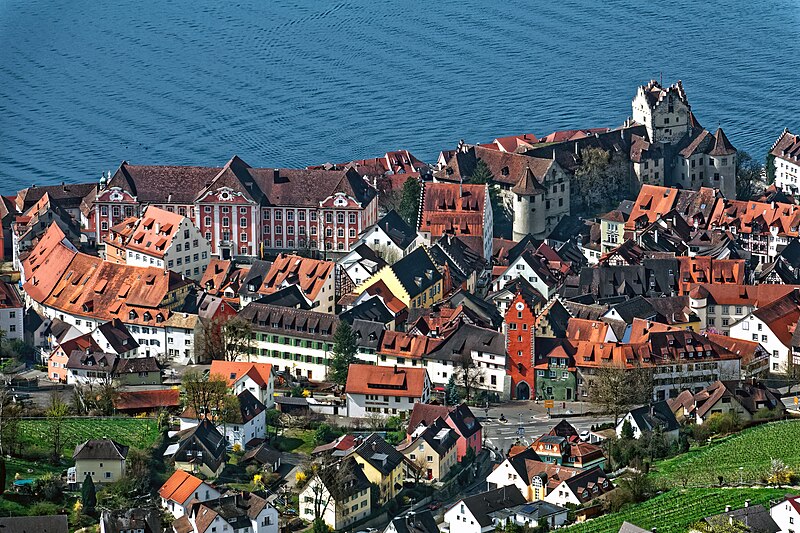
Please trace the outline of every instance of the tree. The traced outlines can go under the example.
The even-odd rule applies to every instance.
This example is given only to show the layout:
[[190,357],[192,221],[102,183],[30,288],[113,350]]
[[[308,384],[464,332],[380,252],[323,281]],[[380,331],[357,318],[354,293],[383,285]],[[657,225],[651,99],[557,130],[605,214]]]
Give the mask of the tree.
[[652,370],[642,367],[627,368],[624,363],[620,365],[614,364],[604,364],[600,366],[590,383],[590,401],[599,406],[606,412],[613,415],[616,424],[621,414],[626,412],[633,406],[649,403],[652,399],[653,387],[653,375]]
[[68,406],[55,391],[51,396],[50,404],[46,412],[46,417],[49,423],[49,427],[52,447],[52,457],[54,462],[60,461],[60,457],[63,449],[63,429],[65,420],[69,412]]
[[749,200],[755,195],[763,192],[765,185],[762,175],[763,169],[762,165],[754,160],[746,151],[738,150],[736,158],[736,187],[737,199],[742,200]]
[[420,454],[411,462],[412,469],[415,483],[419,483],[422,478],[424,474],[426,474],[429,467],[429,464],[425,456]]
[[322,423],[315,431],[314,434],[314,444],[319,445],[326,444],[334,440],[335,434],[332,428],[327,424]]
[[93,481],[90,475],[87,473],[82,485],[81,492],[81,501],[86,512],[90,514],[93,513],[97,503],[96,489]]
[[343,502],[345,498],[344,490],[355,482],[354,464],[356,460],[346,459],[334,464],[312,465],[309,469],[312,475],[309,484],[313,507],[313,514],[312,529],[314,533],[328,533],[329,529],[323,518],[328,506],[333,501]]
[[199,360],[207,361],[212,360],[237,361],[249,356],[252,345],[252,325],[242,317],[224,315],[208,320],[203,320],[195,336],[195,349]]
[[484,369],[477,364],[470,353],[466,351],[458,356],[455,362],[455,375],[458,382],[465,391],[465,399],[469,401],[472,391],[480,386],[481,380],[484,376]]
[[193,409],[198,420],[202,419],[205,415],[213,416],[222,410],[228,391],[227,381],[224,376],[216,374],[205,375],[201,372],[197,370],[190,370],[185,373],[183,377],[182,384],[184,389],[187,405]]
[[793,471],[780,459],[776,459],[772,458],[767,474],[766,479],[768,483],[775,485],[780,488],[782,486],[790,483],[794,475]]
[[800,361],[795,360],[795,356],[791,353],[783,367],[783,371],[786,376],[788,383],[787,395],[792,394],[792,388],[800,382]]
[[476,184],[490,184],[494,177],[486,163],[483,160],[479,159],[478,160],[474,170],[469,178],[469,183]]
[[223,360],[230,361],[236,361],[245,357],[249,358],[251,352],[253,331],[251,323],[241,317],[237,316],[227,321],[223,328]]
[[421,185],[419,179],[415,177],[409,177],[405,182],[402,188],[400,204],[399,203],[398,213],[411,227],[416,228],[419,209],[419,205],[421,193]]
[[241,417],[241,409],[238,397],[230,394],[226,394],[223,399],[218,412],[217,423],[221,423],[223,427],[223,434],[227,437],[227,428],[228,424],[235,424],[240,423]]
[[580,164],[575,171],[575,186],[573,192],[578,195],[577,200],[583,202],[589,212],[596,212],[615,204],[628,192],[630,179],[628,165],[621,157],[614,157],[612,153],[597,147],[590,147],[580,150]]
[[125,463],[125,476],[132,484],[133,489],[142,494],[149,493],[151,486],[151,477],[152,473],[151,464],[151,456],[148,451],[134,448],[130,448]]
[[5,492],[6,463],[5,458],[12,451],[17,440],[21,406],[13,401],[13,396],[6,388],[0,390],[0,495]]
[[621,439],[630,439],[634,438],[634,433],[631,422],[626,418],[623,423],[621,430]]
[[455,381],[455,377],[452,373],[445,388],[445,405],[450,406],[458,405],[460,400],[457,385]]
[[765,166],[765,176],[767,184],[773,184],[775,180],[775,169],[776,171],[775,162],[775,156],[769,152],[766,157]]
[[494,177],[491,171],[487,165],[483,160],[478,159],[476,166],[469,178],[468,182],[472,184],[487,184],[493,213],[493,220],[495,227],[495,235],[502,234],[507,228],[511,220],[509,211],[499,191],[499,189],[494,183]]
[[334,339],[333,354],[328,372],[328,379],[333,382],[341,386],[346,384],[350,364],[358,363],[356,356],[358,349],[357,340],[350,324],[344,321],[340,321],[334,335]]

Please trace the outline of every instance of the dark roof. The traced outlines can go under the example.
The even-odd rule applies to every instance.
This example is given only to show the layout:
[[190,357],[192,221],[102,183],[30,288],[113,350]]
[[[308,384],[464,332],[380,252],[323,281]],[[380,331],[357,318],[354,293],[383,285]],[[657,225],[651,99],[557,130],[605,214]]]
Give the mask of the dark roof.
[[159,372],[160,370],[156,357],[136,357],[134,358],[127,358],[119,359],[114,373],[118,375],[125,373],[130,374],[135,374],[141,372]]
[[162,533],[160,514],[158,510],[154,509],[136,508],[130,508],[128,509],[111,511],[104,509],[101,516],[102,530],[106,533],[127,533],[131,531],[142,531],[145,533]]
[[266,409],[265,405],[248,390],[243,390],[237,397],[239,401],[240,415],[241,418],[236,422],[243,423],[247,423],[261,413]]
[[116,460],[125,459],[127,455],[129,447],[121,444],[111,439],[101,439],[99,440],[88,440],[76,447],[73,456],[73,460],[92,460],[99,459]]
[[273,465],[281,458],[281,453],[265,443],[262,443],[246,452],[242,458],[242,462],[254,461],[263,465]]
[[433,423],[428,426],[419,436],[434,450],[441,456],[445,454],[456,445],[458,438],[458,433],[454,430],[441,418],[437,418]]
[[82,350],[74,350],[70,353],[67,365],[67,369],[75,369],[99,371],[110,373],[114,370],[119,358],[116,354],[97,352],[88,353]]
[[[577,498],[582,503],[590,500],[612,489],[613,485],[606,474],[597,466],[581,472],[569,478],[564,481],[569,488]],[[602,484],[604,481],[608,483],[608,488],[603,489]],[[593,493],[592,488],[596,486],[599,492]],[[586,490],[586,496],[583,496],[583,490]]]
[[562,217],[547,237],[547,239],[563,243],[571,240],[572,238],[580,233],[584,225],[584,220],[580,217],[576,215],[568,215]]
[[613,306],[608,311],[615,310],[619,315],[621,319],[627,323],[631,323],[634,318],[639,318],[649,320],[656,318],[658,314],[649,301],[642,296],[637,296]]
[[124,323],[119,318],[115,318],[110,321],[102,324],[98,328],[114,350],[119,354],[134,350],[138,348],[139,344],[136,340],[130,333]]
[[285,405],[308,406],[308,399],[304,398],[285,396],[276,396],[274,400],[276,404]]
[[519,490],[516,486],[510,485],[464,498],[461,502],[468,508],[481,527],[486,527],[492,524],[492,520],[490,513],[503,509],[505,509],[526,503],[525,499]]
[[207,465],[215,472],[225,460],[227,455],[225,438],[210,420],[203,419],[198,425],[179,433],[179,439],[178,448],[175,454],[176,460],[191,462],[196,460],[196,455],[190,452],[202,451],[202,463]]
[[404,515],[393,518],[391,522],[398,533],[438,533],[439,529],[430,510],[409,512]]
[[[458,306],[462,307],[470,318],[476,325],[493,329],[498,329],[502,326],[504,319],[495,305],[473,293],[462,289],[460,289],[441,302],[454,308]],[[539,293],[533,289],[534,292]]]
[[424,247],[419,247],[395,263],[391,268],[400,283],[407,292],[412,298],[428,289],[442,279],[442,275],[438,270],[425,249]]
[[[231,526],[234,531],[250,527],[253,520],[258,518],[259,514],[269,505],[266,500],[255,493],[244,492],[202,502],[194,502],[189,513],[195,516],[196,531],[208,531],[211,524],[217,515],[222,518]],[[214,513],[204,513],[201,508],[210,509]]]
[[481,424],[472,412],[467,404],[463,403],[451,409],[449,416],[450,419],[456,427],[461,436],[468,439],[471,436],[482,429]]
[[748,527],[742,531],[748,531],[754,533],[779,533],[781,529],[772,518],[768,509],[760,505],[749,505],[745,507],[716,515],[707,517],[703,520],[710,525],[717,525],[724,526],[729,524],[729,519],[732,517],[735,522],[740,522]]
[[630,411],[631,414],[638,427],[641,431],[651,431],[660,426],[664,432],[672,431],[680,428],[680,425],[676,419],[674,414],[667,401],[661,401],[639,407]]
[[550,435],[568,438],[572,436],[579,436],[577,431],[567,420],[563,419],[559,422],[550,430],[549,435]]
[[9,517],[0,517],[0,530],[17,533],[68,533],[68,521],[66,515],[50,515],[48,516],[31,516]]
[[535,476],[539,472],[529,472],[527,463],[528,461],[543,462],[540,456],[533,449],[529,447],[520,452],[507,458],[510,464],[526,484],[530,484],[531,480],[529,476]]
[[352,324],[353,333],[356,337],[357,343],[359,347],[377,350],[380,345],[381,338],[386,328],[385,323],[363,320],[355,318]]
[[[537,522],[545,518],[561,513],[567,513],[569,509],[542,500],[538,500],[509,508],[505,511],[511,514],[517,514],[526,516]],[[494,511],[498,514],[503,514],[504,511]]]
[[[416,239],[417,233],[414,228],[408,225],[395,210],[391,210],[378,221],[376,225],[381,228],[394,243],[404,251]],[[369,234],[367,229],[363,234]]]
[[161,389],[159,390],[146,390],[124,391],[120,392],[118,397],[115,402],[115,408],[120,411],[131,410],[150,410],[164,408],[174,408],[180,406],[180,391],[176,389]]
[[17,206],[20,212],[25,212],[34,205],[46,194],[53,200],[57,201],[64,209],[75,209],[80,207],[81,202],[86,195],[95,191],[96,183],[65,183],[60,185],[44,186],[33,186],[19,191],[17,195]]
[[239,312],[238,316],[251,323],[253,330],[259,332],[287,334],[298,337],[319,341],[332,341],[338,319],[335,315],[313,311],[282,307],[270,304],[252,302]]
[[296,284],[292,284],[270,294],[258,298],[255,302],[263,304],[269,304],[281,307],[294,308],[304,310],[311,310],[312,306],[308,299],[303,293],[302,289]]
[[517,244],[508,251],[507,256],[507,260],[508,264],[512,263],[527,249],[536,250],[544,241],[541,240],[534,237],[530,234],[526,234]]
[[381,298],[377,296],[372,296],[346,311],[342,312],[339,316],[340,320],[353,324],[355,320],[368,321],[384,324],[391,322],[395,319],[395,315],[386,306]]
[[381,437],[374,433],[367,436],[364,440],[355,450],[356,453],[377,470],[383,474],[389,474],[404,460],[404,456],[393,446],[389,444]]
[[320,470],[318,475],[332,497],[336,502],[340,502],[354,494],[366,489],[370,487],[370,483],[363,471],[363,467],[352,457],[348,457],[338,462]]
[[440,266],[447,265],[450,269],[450,273],[455,286],[460,286],[474,272],[483,270],[486,266],[486,262],[482,255],[478,254],[471,248],[460,238],[451,234],[444,234],[429,250],[430,255],[434,262]]
[[239,294],[249,297],[254,297],[258,295],[258,290],[263,284],[266,277],[272,266],[272,261],[257,260],[253,260],[241,283],[239,290]]
[[502,333],[468,324],[461,323],[460,327],[429,353],[427,358],[445,361],[456,361],[473,351],[492,354],[505,354],[505,339]]

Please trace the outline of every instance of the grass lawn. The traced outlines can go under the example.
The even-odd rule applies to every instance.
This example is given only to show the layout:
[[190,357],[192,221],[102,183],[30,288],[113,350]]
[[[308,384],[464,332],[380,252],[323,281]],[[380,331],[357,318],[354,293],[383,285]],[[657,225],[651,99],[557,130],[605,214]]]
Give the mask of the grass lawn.
[[285,429],[279,437],[271,444],[278,450],[284,452],[292,452],[310,454],[316,446],[314,442],[314,430],[306,429]]
[[745,483],[758,482],[766,472],[773,458],[781,459],[789,468],[800,473],[800,448],[797,444],[800,440],[800,420],[793,420],[770,423],[751,428],[708,445],[690,450],[689,452],[667,460],[656,462],[651,472],[656,480],[663,480],[674,486],[681,486],[682,473],[690,473],[687,486],[707,486],[718,483],[718,476],[723,476],[726,483],[739,483],[740,469],[742,478]]
[[[65,421],[63,429],[64,451],[64,456],[71,456],[74,449],[77,445],[89,439],[110,438],[125,445],[138,448],[148,448],[152,446],[158,437],[158,428],[155,420],[140,418],[70,418]],[[51,441],[51,423],[45,419],[26,419],[20,421],[19,436],[23,450],[29,448],[48,449]]]
[[15,474],[19,473],[21,479],[35,479],[47,473],[59,474],[68,468],[66,465],[60,466],[54,466],[45,461],[29,461],[17,458],[12,458],[6,460],[6,487],[10,488],[15,480]]
[[722,513],[727,505],[737,508],[742,507],[748,498],[752,504],[763,504],[767,507],[770,500],[781,500],[787,491],[778,489],[692,489],[682,490],[674,489],[637,505],[632,505],[620,512],[607,515],[559,530],[565,533],[617,533],[622,523],[628,521],[648,531],[655,527],[659,533],[685,533],[692,524],[707,516]]

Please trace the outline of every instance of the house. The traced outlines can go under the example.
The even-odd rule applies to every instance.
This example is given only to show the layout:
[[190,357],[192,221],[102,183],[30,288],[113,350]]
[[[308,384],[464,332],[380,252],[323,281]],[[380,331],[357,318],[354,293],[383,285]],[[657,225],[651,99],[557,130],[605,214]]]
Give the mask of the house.
[[188,513],[193,503],[206,501],[220,497],[220,492],[213,486],[182,470],[176,470],[158,491],[161,499],[161,506],[172,514],[175,518],[179,518]]
[[[225,423],[217,424],[217,430],[222,429],[229,448],[237,445],[243,449],[251,447],[249,443],[255,439],[262,439],[266,437],[266,407],[248,390],[244,390],[236,396],[238,400],[238,409],[237,416]],[[192,407],[187,407],[180,415],[180,427],[182,431],[202,424],[208,421],[204,416],[199,416]]]
[[493,214],[489,194],[488,185],[478,184],[446,183],[424,182],[422,187],[422,191],[417,229],[423,241],[430,246],[444,234],[477,238],[481,240],[479,248],[487,262],[492,258]]
[[115,354],[111,354],[100,352],[90,352],[79,350],[73,350],[70,355],[66,364],[67,376],[67,384],[77,384],[100,383],[112,380],[114,371],[116,367],[118,358]]
[[164,409],[174,412],[180,407],[180,391],[176,388],[170,389],[143,390],[129,391],[120,391],[114,403],[114,407],[117,412],[133,416],[135,415],[152,414]]
[[396,448],[405,456],[415,469],[421,470],[420,478],[431,481],[444,479],[450,470],[457,462],[457,448],[458,434],[441,418],[437,418],[434,422],[426,427],[421,426]]
[[171,455],[175,463],[175,468],[189,472],[201,473],[208,477],[216,477],[223,471],[227,457],[227,447],[225,438],[210,420],[203,419],[199,424],[191,428],[178,432],[178,443],[170,445],[165,452],[165,456]]
[[91,332],[91,336],[95,340],[102,350],[108,353],[115,353],[121,358],[129,358],[136,357],[139,350],[139,344],[122,321],[118,317],[101,324]]
[[361,284],[388,264],[379,254],[374,251],[365,244],[360,244],[348,253],[338,260],[336,270],[336,285],[338,289],[337,294],[346,294]]
[[310,523],[316,518],[318,512],[321,519],[332,529],[341,530],[353,523],[371,514],[372,488],[360,464],[350,457],[321,468],[302,490],[299,496],[299,516]]
[[400,516],[394,517],[389,523],[383,531],[383,533],[438,533],[439,529],[433,516],[433,513],[429,510],[424,510],[420,511],[410,511]]
[[772,506],[769,511],[770,516],[778,527],[778,531],[782,533],[796,532],[800,523],[800,497],[787,495],[783,501]]
[[407,440],[418,429],[423,426],[427,427],[439,418],[445,420],[451,428],[455,430],[458,435],[457,446],[457,459],[459,463],[466,453],[468,448],[472,448],[477,455],[482,449],[482,426],[466,403],[451,407],[419,403],[415,403],[407,426]]
[[589,469],[595,467],[603,468],[605,461],[605,457],[601,448],[595,445],[583,442],[578,439],[556,435],[548,434],[538,437],[531,445],[531,449],[535,451],[543,462],[567,466],[580,469]]
[[794,196],[800,192],[800,144],[800,140],[797,135],[791,133],[785,128],[771,148],[769,154],[773,158],[774,172],[774,185]]
[[771,354],[770,365],[770,371],[774,373],[787,373],[790,366],[789,358],[792,351],[791,344],[795,326],[800,318],[800,289],[796,288],[784,296],[758,308],[731,325],[730,336],[734,338],[757,341]]
[[268,410],[274,406],[274,375],[271,364],[267,363],[243,362],[234,362],[215,360],[211,362],[210,374],[222,375],[226,380],[233,393],[237,395],[246,390],[250,391]]
[[[727,505],[724,512],[719,514],[706,517],[699,523],[712,527],[722,528],[723,527],[730,527],[746,533],[778,533],[783,531],[773,519],[769,510],[762,505],[751,505],[750,500],[746,500],[744,507],[737,509],[732,509]],[[689,533],[700,533],[701,529],[692,528]]]
[[67,515],[49,515],[47,516],[31,516],[9,517],[0,517],[0,530],[7,531],[21,532],[25,533],[30,532],[45,533],[68,533],[68,519]]
[[268,472],[275,472],[281,467],[281,453],[265,443],[260,444],[251,448],[242,456],[241,463],[245,465],[250,464],[256,464]]
[[387,367],[358,364],[350,364],[345,391],[347,402],[347,417],[363,418],[372,414],[381,414],[386,416],[409,413],[416,402],[427,403],[430,396],[431,384],[426,368],[409,368]]
[[173,522],[172,526],[174,533],[209,533],[229,531],[249,531],[253,533],[279,533],[278,511],[263,498],[253,493],[243,492],[205,501],[192,503],[191,507],[187,513]]
[[161,385],[162,381],[161,376],[161,370],[155,357],[139,357],[128,359],[118,359],[113,373],[115,377],[123,385]]
[[328,261],[313,259],[291,254],[279,254],[272,264],[257,292],[261,295],[269,295],[294,284],[298,286],[311,307],[317,311],[325,313],[334,313],[336,292],[335,273],[336,263]]
[[694,409],[688,414],[695,418],[696,424],[703,424],[711,415],[719,413],[723,414],[734,410],[740,419],[746,421],[752,420],[759,411],[766,409],[775,411],[779,415],[783,414],[786,410],[779,393],[769,388],[763,382],[752,380],[717,381],[693,396]]
[[567,522],[567,518],[569,511],[567,508],[552,504],[545,501],[540,500],[492,512],[490,515],[498,527],[505,526],[509,523],[522,527],[531,528],[542,526],[552,529],[563,525]]
[[425,247],[420,246],[392,265],[387,265],[354,289],[355,293],[359,295],[380,283],[386,286],[389,293],[407,307],[429,307],[443,298],[443,276],[434,263]]
[[71,241],[80,245],[82,241],[90,248],[87,236],[82,235],[79,222],[56,200],[46,192],[37,202],[26,211],[16,215],[10,225],[10,231],[12,251],[12,258],[15,270],[20,268],[21,260],[35,245],[51,224],[55,224],[67,235]]
[[646,432],[660,431],[669,443],[677,441],[680,429],[680,425],[677,420],[667,401],[659,401],[631,410],[617,423],[616,432],[618,438],[622,437],[623,429],[625,423],[630,424],[633,434],[633,438],[638,439]]
[[156,509],[133,508],[122,510],[113,510],[103,509],[100,520],[100,533],[162,533],[162,528],[161,519]]
[[75,337],[67,336],[67,340],[56,344],[56,346],[48,358],[48,376],[50,380],[62,383],[67,383],[70,372],[67,367],[70,357],[73,352],[95,353],[102,353],[102,349],[89,333]]
[[520,277],[527,281],[535,290],[547,299],[554,295],[563,281],[565,273],[559,259],[554,257],[548,258],[542,251],[553,252],[550,248],[543,245],[537,250],[527,249],[503,270],[493,283],[493,291],[499,291],[511,280]]
[[494,530],[496,526],[490,514],[500,510],[509,509],[527,502],[517,487],[513,486],[506,486],[463,498],[444,512],[444,521],[448,526],[447,531],[454,533],[485,533]]
[[562,481],[579,473],[581,469],[544,462],[532,448],[526,448],[520,452],[505,458],[487,477],[487,485],[489,490],[512,485],[518,488],[528,502],[543,500],[547,494],[559,485]]
[[599,467],[595,467],[583,471],[563,481],[545,497],[545,501],[562,506],[569,504],[581,505],[595,498],[613,490],[614,486],[603,471]]
[[14,285],[4,281],[0,281],[0,330],[4,331],[6,340],[22,340],[24,336],[24,328],[23,324],[24,314],[24,308],[23,303]]
[[136,266],[154,266],[159,268],[172,270],[191,279],[200,280],[209,264],[211,250],[211,246],[198,227],[186,216],[151,205],[146,207],[139,218],[129,218],[111,228],[105,240],[106,257],[110,260]]
[[445,272],[449,275],[449,286],[445,288],[446,293],[454,289],[462,289],[472,293],[484,294],[490,282],[490,272],[489,263],[481,254],[481,249],[475,250],[470,246],[471,241],[464,237],[457,237],[446,233],[436,241],[429,249],[429,254],[440,271]]
[[377,485],[380,493],[376,496],[378,503],[384,504],[395,497],[401,491],[407,464],[404,455],[378,435],[374,433],[368,436],[355,446],[351,455],[362,468],[364,474],[370,483]]
[[75,480],[81,484],[87,475],[91,477],[94,483],[112,483],[118,481],[124,476],[126,459],[129,447],[110,439],[102,439],[98,440],[88,440],[76,447],[72,457],[75,462]]
[[406,255],[418,245],[418,235],[415,229],[408,225],[395,210],[391,210],[374,225],[364,229],[359,238],[353,245],[353,249],[363,244],[370,248],[388,263],[393,263]]
[[[511,379],[511,391],[513,399],[526,400],[535,395],[536,386],[534,372],[534,324],[536,315],[541,309],[544,302],[543,299],[528,297],[520,291],[516,295],[505,312],[505,333],[508,356],[508,373]],[[533,292],[538,295],[538,290]]]

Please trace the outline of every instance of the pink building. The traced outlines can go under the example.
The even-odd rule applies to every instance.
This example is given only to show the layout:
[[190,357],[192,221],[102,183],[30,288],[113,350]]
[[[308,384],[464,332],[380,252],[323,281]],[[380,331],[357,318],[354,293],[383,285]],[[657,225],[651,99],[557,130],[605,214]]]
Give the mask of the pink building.
[[457,460],[461,461],[470,446],[477,455],[482,449],[482,426],[466,404],[451,407],[436,405],[416,403],[410,416],[407,431],[407,440],[409,440],[416,429],[422,426],[426,427],[433,423],[438,418],[444,419],[459,435],[457,443]]

